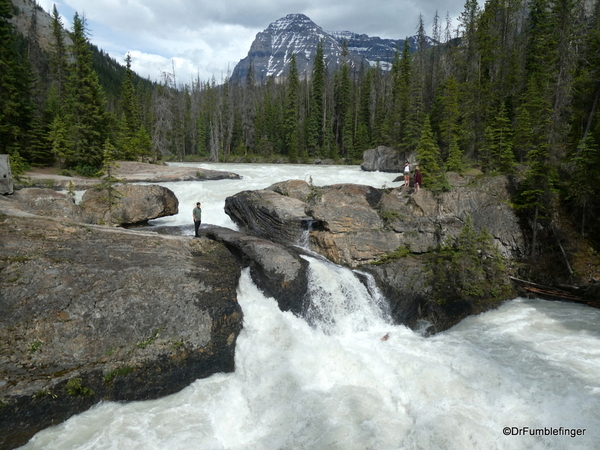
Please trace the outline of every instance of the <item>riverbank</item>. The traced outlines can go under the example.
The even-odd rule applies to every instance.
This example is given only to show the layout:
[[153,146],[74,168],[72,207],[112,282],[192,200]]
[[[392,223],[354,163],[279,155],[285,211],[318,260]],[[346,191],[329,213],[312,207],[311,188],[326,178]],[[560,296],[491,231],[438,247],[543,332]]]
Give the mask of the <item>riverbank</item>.
[[[114,176],[122,182],[135,183],[152,183],[186,181],[202,181],[228,179],[240,179],[239,175],[231,172],[211,170],[193,167],[179,167],[166,165],[145,163],[133,161],[119,161],[116,166]],[[60,190],[84,190],[101,183],[101,178],[89,178],[76,175],[72,176],[66,176],[57,168],[51,167],[49,168],[32,168],[15,181],[15,188],[26,187],[42,187]]]

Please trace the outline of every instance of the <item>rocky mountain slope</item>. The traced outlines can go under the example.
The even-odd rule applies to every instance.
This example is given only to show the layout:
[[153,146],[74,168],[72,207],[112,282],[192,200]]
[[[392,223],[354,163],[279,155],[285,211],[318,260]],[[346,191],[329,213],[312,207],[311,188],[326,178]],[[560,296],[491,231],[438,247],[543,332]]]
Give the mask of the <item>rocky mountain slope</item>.
[[[322,41],[327,69],[331,72],[343,63],[343,43],[346,42],[348,50],[347,58],[352,68],[367,65],[375,66],[379,61],[382,68],[386,69],[390,67],[397,47],[400,51],[404,45],[404,40],[385,39],[356,34],[348,31],[338,32],[326,32],[304,14],[290,14],[270,24],[264,31],[258,33],[246,57],[237,64],[232,73],[232,81],[245,80],[251,65],[256,82],[272,75],[276,78],[287,75],[292,54],[296,56],[296,63],[301,77],[310,77],[318,43]],[[410,37],[410,50],[415,51],[417,46],[415,37]]]

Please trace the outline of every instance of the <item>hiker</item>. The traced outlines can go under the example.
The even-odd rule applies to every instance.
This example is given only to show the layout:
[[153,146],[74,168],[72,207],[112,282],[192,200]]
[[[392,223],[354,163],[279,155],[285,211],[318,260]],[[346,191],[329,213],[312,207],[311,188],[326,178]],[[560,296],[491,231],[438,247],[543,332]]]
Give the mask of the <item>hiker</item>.
[[201,214],[202,216],[201,203],[197,201],[196,206],[193,210],[193,217],[195,228],[195,237],[200,237],[198,233],[199,228],[201,223]]
[[420,171],[418,165],[415,169],[415,184],[414,182],[415,188],[415,192],[419,192],[422,181],[422,175]]
[[404,166],[404,185],[405,187],[409,187],[410,185],[410,165],[408,161],[407,161]]

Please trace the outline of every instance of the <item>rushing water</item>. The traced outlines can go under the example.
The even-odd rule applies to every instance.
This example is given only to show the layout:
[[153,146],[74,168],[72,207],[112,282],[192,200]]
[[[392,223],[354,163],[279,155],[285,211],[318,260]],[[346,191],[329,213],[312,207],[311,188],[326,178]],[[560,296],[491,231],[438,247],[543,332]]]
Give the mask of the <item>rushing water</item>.
[[[489,313],[467,318],[449,331],[427,338],[402,326],[391,325],[379,293],[358,282],[353,272],[317,258],[306,257],[310,263],[309,283],[314,305],[306,320],[279,310],[274,299],[265,298],[244,271],[238,287],[238,299],[244,311],[244,327],[236,344],[236,371],[199,380],[177,394],[158,400],[123,404],[104,403],[57,426],[38,433],[24,449],[220,449],[270,450],[275,449],[538,449],[597,449],[600,445],[600,310],[569,303],[516,299]],[[222,210],[224,197],[245,189],[259,189],[284,179],[304,179],[312,176],[315,186],[345,181],[391,187],[394,174],[364,174],[354,167],[275,166],[271,167],[222,165],[215,167],[245,175],[241,181],[164,184],[174,190],[184,210],[173,218],[161,219],[162,224],[189,225],[195,200],[201,199],[206,222],[232,227]]]

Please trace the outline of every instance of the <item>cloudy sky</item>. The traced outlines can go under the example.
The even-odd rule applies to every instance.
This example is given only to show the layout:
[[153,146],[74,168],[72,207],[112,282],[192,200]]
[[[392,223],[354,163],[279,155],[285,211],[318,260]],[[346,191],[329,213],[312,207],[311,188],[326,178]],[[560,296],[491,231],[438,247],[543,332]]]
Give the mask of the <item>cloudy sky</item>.
[[139,75],[160,81],[162,72],[172,72],[174,67],[178,83],[187,83],[198,76],[202,82],[214,78],[220,82],[247,53],[257,33],[264,30],[271,23],[291,13],[304,13],[326,31],[348,31],[386,38],[402,38],[416,34],[419,14],[423,16],[427,34],[431,34],[431,26],[436,10],[444,24],[447,13],[455,22],[464,5],[464,0],[255,0],[242,2],[234,0],[36,0],[50,14],[54,3],[66,27],[70,29],[75,10],[86,18],[91,41],[121,63],[127,53],[131,52],[133,68]]

